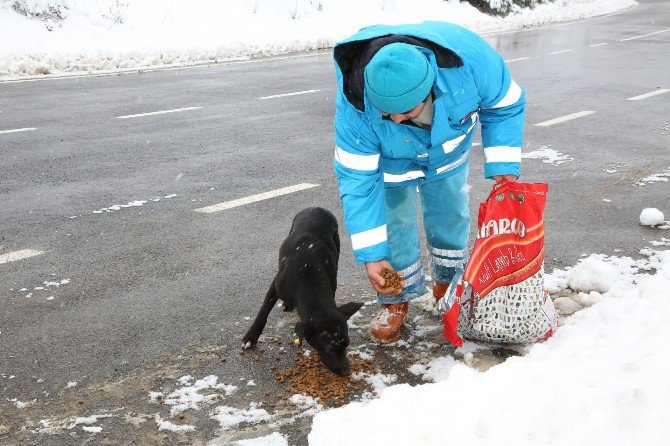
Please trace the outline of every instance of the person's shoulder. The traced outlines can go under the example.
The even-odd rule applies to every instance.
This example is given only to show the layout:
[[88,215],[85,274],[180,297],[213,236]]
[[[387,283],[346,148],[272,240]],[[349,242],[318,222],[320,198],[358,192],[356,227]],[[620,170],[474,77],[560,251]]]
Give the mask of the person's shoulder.
[[335,120],[336,126],[338,123],[342,124],[346,123],[349,125],[353,125],[363,127],[369,127],[370,123],[366,112],[360,110],[355,107],[342,95],[337,101]]

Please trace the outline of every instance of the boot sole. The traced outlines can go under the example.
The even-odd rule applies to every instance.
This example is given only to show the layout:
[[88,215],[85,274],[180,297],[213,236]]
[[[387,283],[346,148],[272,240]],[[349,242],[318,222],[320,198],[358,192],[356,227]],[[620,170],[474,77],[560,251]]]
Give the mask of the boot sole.
[[370,336],[371,340],[379,344],[389,344],[393,343],[397,341],[401,338],[401,334],[402,328],[398,331],[398,335],[393,338],[389,339],[381,339],[377,338],[370,332],[368,332],[369,336]]

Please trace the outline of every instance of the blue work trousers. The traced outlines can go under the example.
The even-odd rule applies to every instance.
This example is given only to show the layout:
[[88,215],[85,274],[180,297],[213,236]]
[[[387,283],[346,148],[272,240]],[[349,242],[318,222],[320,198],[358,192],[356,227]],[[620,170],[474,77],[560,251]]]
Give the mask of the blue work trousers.
[[392,256],[387,259],[393,268],[401,273],[406,283],[402,293],[396,296],[391,296],[378,293],[378,303],[385,304],[409,301],[428,292],[421,258],[417,202],[420,196],[423,222],[428,253],[429,269],[433,282],[451,283],[454,278],[458,279],[463,272],[470,227],[470,218],[468,206],[468,165],[466,164],[459,171],[440,179],[417,185],[390,187],[385,189],[388,240]]

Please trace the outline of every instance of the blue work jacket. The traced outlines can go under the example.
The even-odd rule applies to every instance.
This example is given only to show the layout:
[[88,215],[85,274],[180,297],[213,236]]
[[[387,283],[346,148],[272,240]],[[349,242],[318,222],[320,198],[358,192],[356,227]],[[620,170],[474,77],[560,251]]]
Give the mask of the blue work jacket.
[[[519,176],[525,101],[525,91],[513,81],[502,57],[478,35],[457,25],[441,22],[425,22],[418,24],[390,26],[382,25],[368,27],[335,45],[334,55],[338,89],[336,96],[335,136],[336,146],[334,166],[338,181],[344,210],[346,228],[350,235],[355,256],[358,263],[385,259],[389,254],[386,231],[386,215],[383,187],[405,186],[442,178],[468,166],[469,153],[477,126],[481,123],[482,144],[485,158],[485,177],[490,178],[496,175],[509,174]],[[385,117],[368,99],[363,86],[364,67],[380,47],[393,42],[413,44],[426,55],[436,75],[432,89],[434,112],[432,125],[428,131],[408,121],[398,124]]]

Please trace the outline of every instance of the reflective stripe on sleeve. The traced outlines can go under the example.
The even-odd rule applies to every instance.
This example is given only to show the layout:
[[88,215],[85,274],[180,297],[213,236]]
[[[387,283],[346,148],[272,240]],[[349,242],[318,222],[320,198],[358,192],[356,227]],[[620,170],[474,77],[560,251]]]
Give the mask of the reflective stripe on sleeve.
[[345,167],[356,170],[369,171],[377,170],[379,166],[379,154],[365,155],[360,155],[347,152],[340,147],[336,147],[335,154],[335,160]]
[[387,228],[385,224],[376,228],[361,232],[357,233],[351,235],[352,246],[353,250],[357,250],[369,247],[383,242],[387,240]]
[[520,98],[522,94],[522,90],[520,86],[516,82],[512,80],[509,88],[505,96],[499,102],[494,105],[490,107],[485,107],[488,109],[494,109],[509,106],[517,102]]
[[498,162],[512,162],[521,163],[521,147],[499,146],[493,146],[489,147],[484,147],[485,163]]

